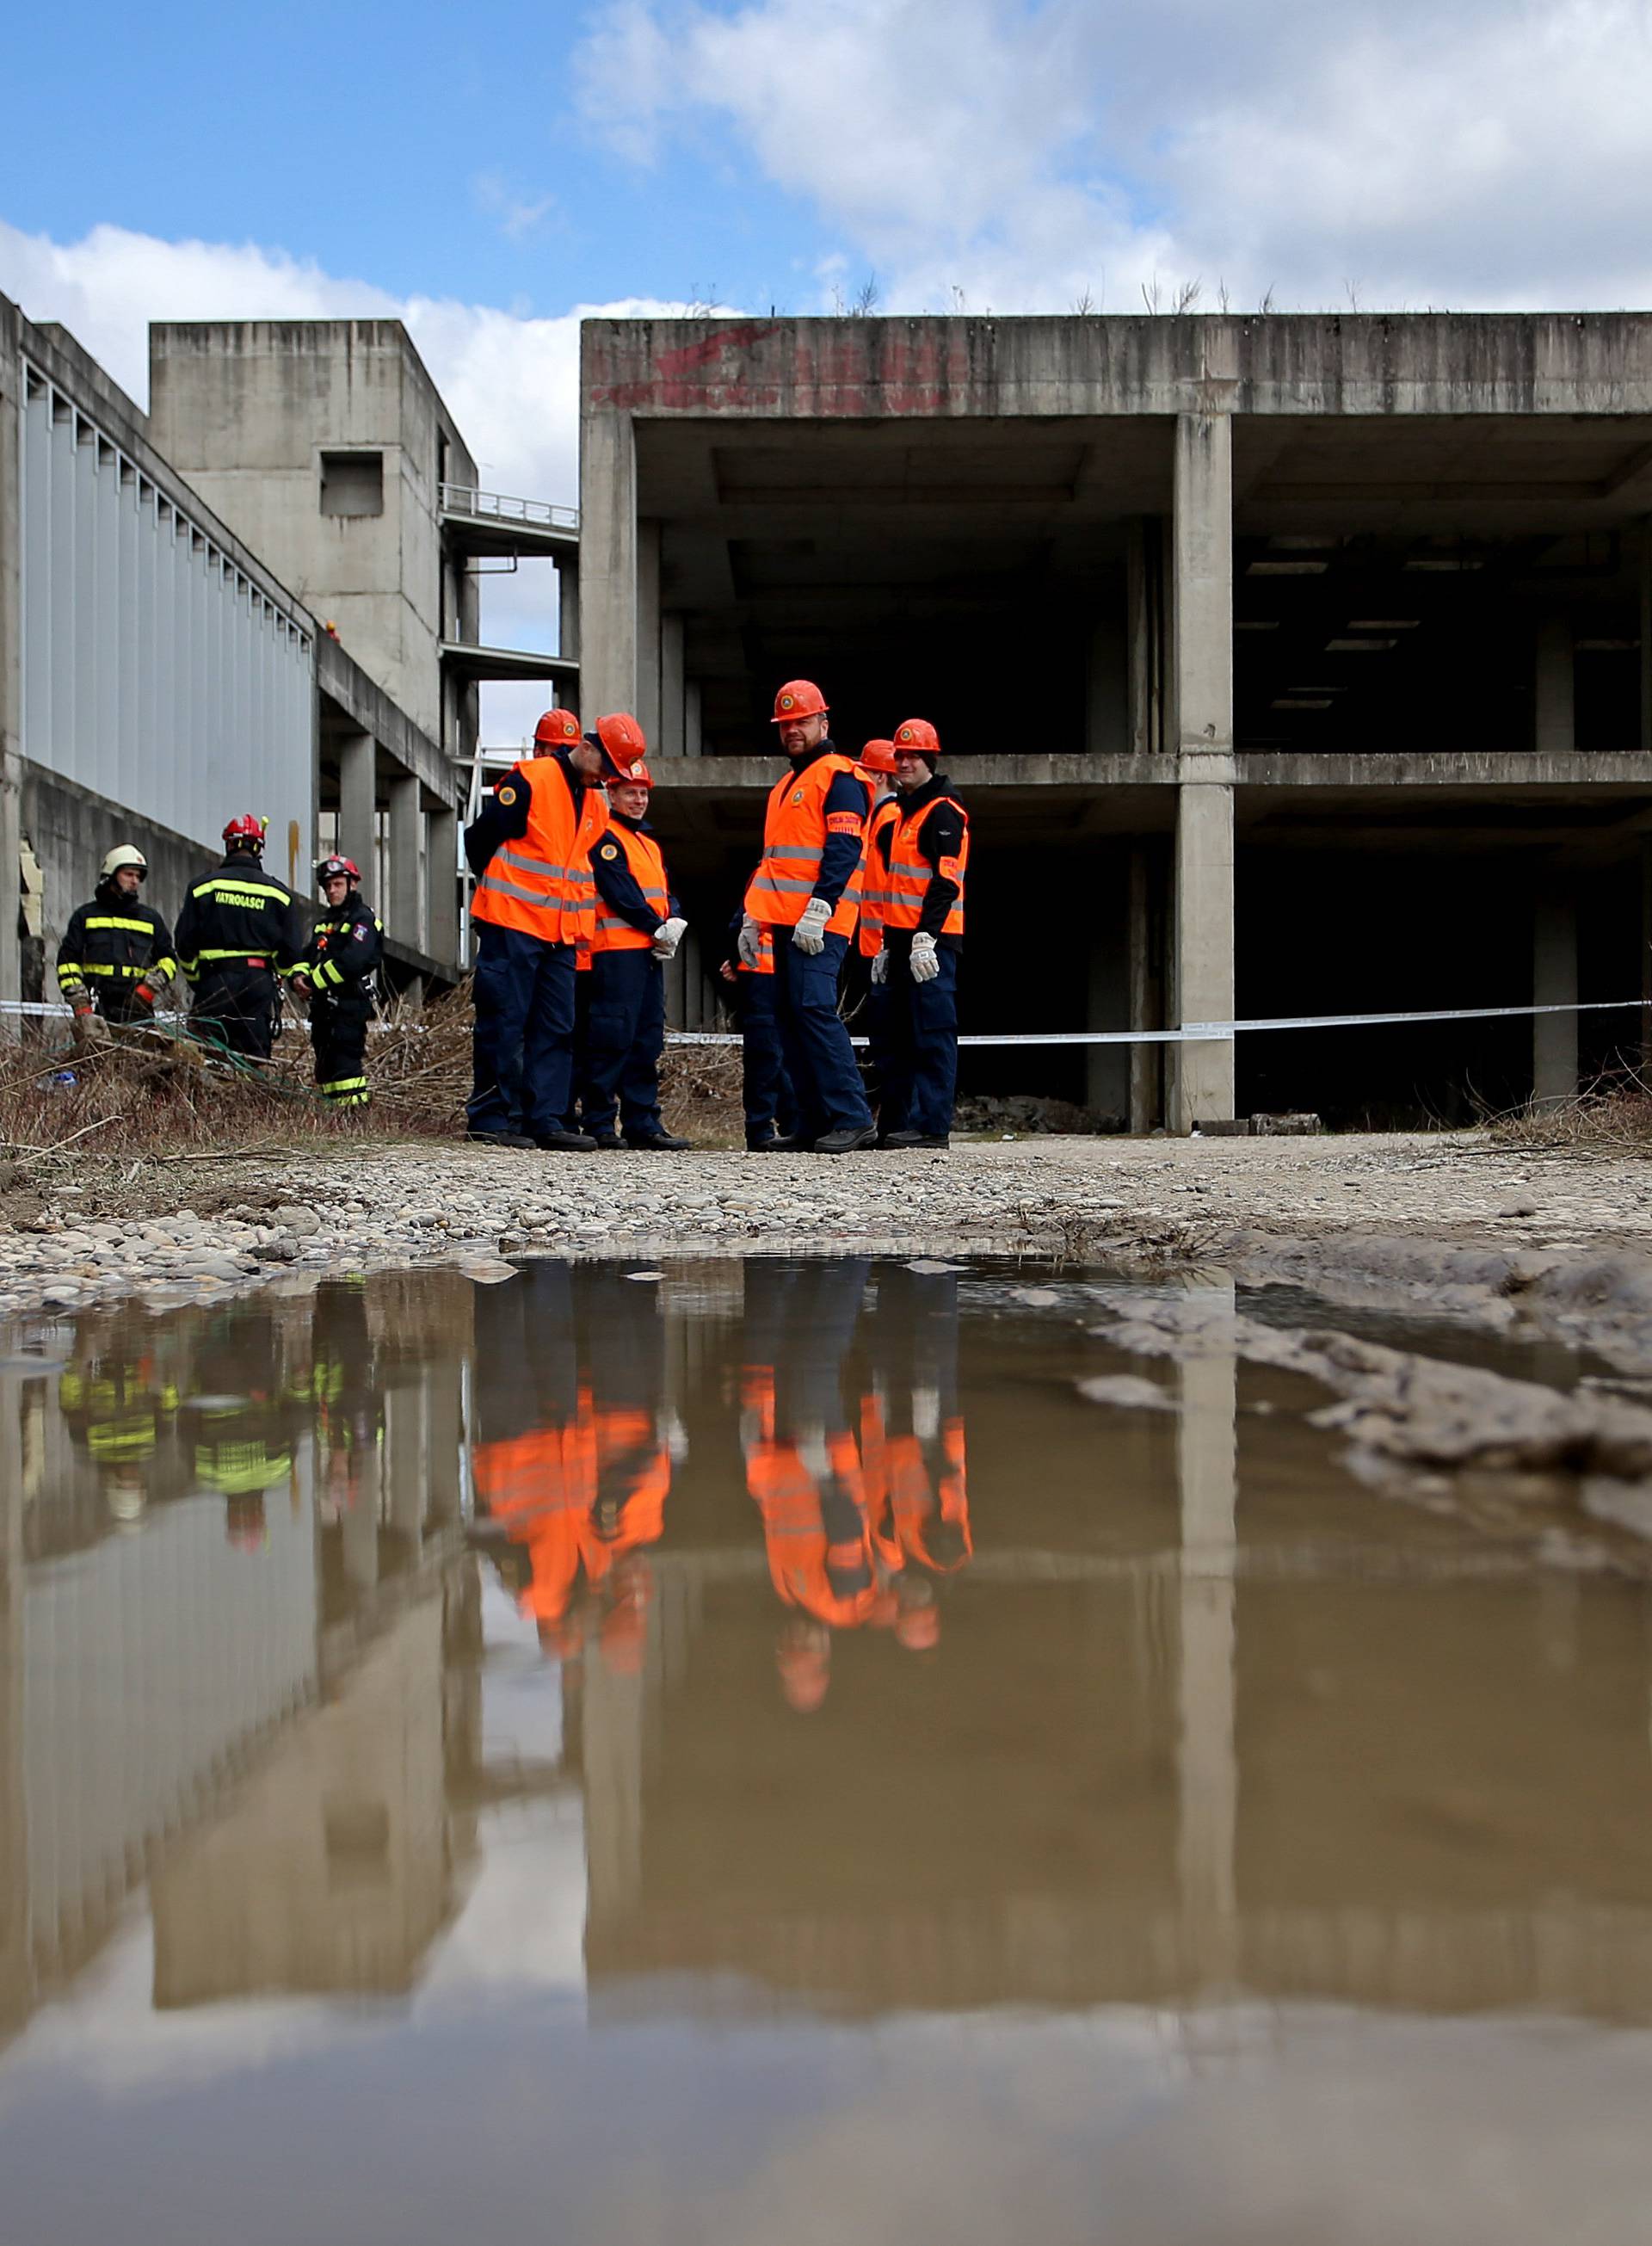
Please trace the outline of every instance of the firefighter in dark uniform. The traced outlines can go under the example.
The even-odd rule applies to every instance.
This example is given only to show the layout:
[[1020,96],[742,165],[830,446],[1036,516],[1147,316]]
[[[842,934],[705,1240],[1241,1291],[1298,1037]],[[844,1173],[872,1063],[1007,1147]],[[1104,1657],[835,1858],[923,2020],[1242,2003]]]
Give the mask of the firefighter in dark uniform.
[[645,820],[653,782],[645,764],[642,730],[627,712],[601,719],[595,739],[604,750],[608,830],[590,853],[597,902],[589,970],[580,977],[575,1079],[581,1119],[569,1126],[592,1135],[600,1149],[620,1144],[639,1151],[682,1151],[690,1143],[666,1130],[660,1115],[658,1072],[664,1036],[663,963],[674,956],[686,927],[671,894],[661,850]]
[[371,1097],[364,1066],[367,1029],[374,1010],[373,979],[383,956],[383,925],[359,892],[360,872],[354,861],[335,854],[318,862],[316,870],[324,904],[292,983],[296,992],[308,999],[316,1083],[329,1105],[343,1110],[366,1107]]
[[263,840],[268,821],[246,814],[231,820],[223,832],[226,856],[215,871],[192,885],[178,922],[177,950],[185,977],[193,988],[192,1028],[203,1041],[260,1061],[269,1059],[278,1024],[281,977],[291,974],[303,955],[299,910],[291,890],[262,866]]
[[78,1026],[94,1012],[106,1020],[127,1024],[148,1020],[161,990],[177,970],[172,938],[160,915],[139,898],[147,868],[143,854],[128,844],[111,849],[102,861],[99,881],[92,900],[74,910],[59,948],[57,970],[60,991],[74,1010]]
[[957,1063],[956,984],[964,922],[964,886],[969,845],[969,819],[948,778],[937,771],[941,748],[933,725],[911,718],[897,728],[893,744],[896,766],[897,810],[878,822],[870,877],[880,895],[884,938],[872,967],[873,982],[881,994],[880,1140],[886,1147],[947,1147],[951,1126]]

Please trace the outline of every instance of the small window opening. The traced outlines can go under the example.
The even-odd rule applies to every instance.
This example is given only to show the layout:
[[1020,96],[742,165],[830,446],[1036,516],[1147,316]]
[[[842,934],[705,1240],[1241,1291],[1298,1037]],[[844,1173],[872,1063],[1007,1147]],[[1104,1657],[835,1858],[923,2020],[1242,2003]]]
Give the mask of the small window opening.
[[323,452],[320,465],[320,511],[324,516],[344,517],[381,516],[384,511],[384,473],[382,452]]

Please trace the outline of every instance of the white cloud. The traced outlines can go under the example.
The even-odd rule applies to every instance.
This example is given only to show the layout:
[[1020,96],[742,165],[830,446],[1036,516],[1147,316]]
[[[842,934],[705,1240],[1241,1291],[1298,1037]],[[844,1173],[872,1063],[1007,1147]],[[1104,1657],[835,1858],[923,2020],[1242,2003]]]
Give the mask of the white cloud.
[[813,202],[837,259],[877,269],[889,309],[945,306],[957,289],[977,309],[1062,310],[1087,289],[1112,310],[1139,310],[1144,282],[1204,277],[1207,303],[1224,279],[1241,304],[1273,288],[1281,306],[1340,303],[1349,281],[1370,303],[1614,305],[1647,299],[1652,276],[1643,219],[1652,189],[1652,17],[1639,0],[1458,0],[1450,10],[1414,0],[1279,0],[1264,10],[1232,0],[957,0],[943,10],[928,0],[752,0],[731,12],[692,0],[631,0],[587,37],[581,73],[584,102],[594,119],[620,119],[633,149],[656,151],[664,134],[731,130],[775,186]]
[[[577,496],[579,324],[587,315],[669,315],[683,307],[653,299],[626,298],[540,318],[449,299],[397,296],[259,246],[170,242],[105,225],[70,244],[25,234],[0,221],[0,286],[36,321],[58,321],[141,405],[147,394],[147,323],[152,320],[266,318],[399,317],[405,323],[471,448],[483,487],[570,505]],[[536,568],[491,578],[483,589],[485,631],[497,643],[547,649],[555,645],[548,571]],[[507,743],[523,738],[545,700],[541,687],[485,688],[482,720],[486,738]]]

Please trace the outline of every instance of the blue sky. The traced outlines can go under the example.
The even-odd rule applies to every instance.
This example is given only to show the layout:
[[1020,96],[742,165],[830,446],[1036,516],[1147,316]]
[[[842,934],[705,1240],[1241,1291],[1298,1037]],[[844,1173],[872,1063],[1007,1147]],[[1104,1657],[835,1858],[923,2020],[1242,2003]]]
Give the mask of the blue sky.
[[37,319],[59,319],[141,398],[148,319],[365,315],[405,318],[493,489],[568,502],[576,495],[578,318],[590,309],[683,310],[696,303],[826,314],[874,279],[881,310],[1142,312],[1193,289],[1197,308],[1619,307],[1652,303],[1652,8],[1635,0],[609,0],[607,5],[290,4],[276,10],[157,3],[143,14],[95,4],[14,11],[6,42],[11,97],[0,150],[0,286]]

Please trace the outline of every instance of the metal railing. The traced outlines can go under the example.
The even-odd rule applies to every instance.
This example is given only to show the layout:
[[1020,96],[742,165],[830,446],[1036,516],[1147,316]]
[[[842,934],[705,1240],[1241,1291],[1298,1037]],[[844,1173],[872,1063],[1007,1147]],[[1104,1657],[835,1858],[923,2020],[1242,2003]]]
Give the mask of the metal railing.
[[468,515],[479,520],[578,532],[580,525],[579,509],[528,499],[508,496],[445,482],[438,487],[442,511]]

